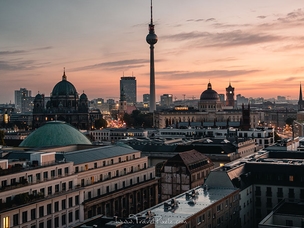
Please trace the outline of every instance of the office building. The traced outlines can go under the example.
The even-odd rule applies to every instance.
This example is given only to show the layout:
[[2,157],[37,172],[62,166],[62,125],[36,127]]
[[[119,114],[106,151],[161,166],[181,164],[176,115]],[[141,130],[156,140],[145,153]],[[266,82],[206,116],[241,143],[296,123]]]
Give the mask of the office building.
[[20,112],[23,113],[28,112],[32,112],[33,106],[34,97],[31,96],[31,91],[26,89],[27,88],[20,88],[20,90],[15,90],[15,104],[16,112]]
[[[129,104],[136,104],[137,100],[137,92],[136,77],[130,76],[122,76],[120,82],[120,93],[123,91],[125,96],[126,102]],[[122,94],[120,94],[120,96],[121,98]]]
[[173,95],[171,94],[162,94],[164,95],[160,96],[160,105],[163,107],[170,107],[173,103]]

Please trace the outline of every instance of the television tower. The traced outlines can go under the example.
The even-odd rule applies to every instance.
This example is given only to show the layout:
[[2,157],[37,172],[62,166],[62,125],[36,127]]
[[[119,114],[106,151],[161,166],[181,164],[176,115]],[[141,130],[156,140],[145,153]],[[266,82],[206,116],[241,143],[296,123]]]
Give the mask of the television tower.
[[155,80],[154,61],[154,44],[156,44],[158,40],[158,38],[154,31],[154,27],[152,13],[152,0],[151,1],[151,21],[149,25],[149,33],[146,37],[146,40],[149,45],[150,43],[150,106],[149,110],[150,112],[154,112],[156,110],[155,91]]

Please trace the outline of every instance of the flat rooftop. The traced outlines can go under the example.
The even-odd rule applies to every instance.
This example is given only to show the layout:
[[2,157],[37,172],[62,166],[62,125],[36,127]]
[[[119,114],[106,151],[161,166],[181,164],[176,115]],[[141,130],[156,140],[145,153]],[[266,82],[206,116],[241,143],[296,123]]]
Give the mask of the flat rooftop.
[[[205,189],[201,186],[190,190],[176,197],[163,202],[136,215],[139,219],[149,217],[151,220],[154,219],[155,227],[164,228],[168,227],[169,228],[181,223],[185,223],[186,220],[194,214],[205,209],[211,205],[231,194],[238,190],[237,189],[229,188],[230,189],[220,188],[212,188],[204,190]],[[192,191],[195,190],[195,193]]]

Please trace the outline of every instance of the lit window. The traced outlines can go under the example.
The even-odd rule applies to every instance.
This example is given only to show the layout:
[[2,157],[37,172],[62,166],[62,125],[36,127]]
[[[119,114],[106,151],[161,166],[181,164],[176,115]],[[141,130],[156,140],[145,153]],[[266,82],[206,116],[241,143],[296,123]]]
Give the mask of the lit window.
[[294,176],[290,175],[289,177],[289,181],[292,182],[294,181]]

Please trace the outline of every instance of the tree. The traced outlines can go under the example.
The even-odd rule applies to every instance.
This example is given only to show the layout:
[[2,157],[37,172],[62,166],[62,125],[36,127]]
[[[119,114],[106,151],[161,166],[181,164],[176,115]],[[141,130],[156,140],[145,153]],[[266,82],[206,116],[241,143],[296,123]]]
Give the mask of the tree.
[[285,122],[287,124],[291,126],[293,125],[293,120],[294,122],[295,118],[292,118],[290,117],[286,119]]
[[142,113],[138,110],[134,110],[131,115],[130,115],[126,113],[125,114],[123,118],[124,122],[125,122],[127,127],[144,127],[142,128],[152,127],[153,119],[153,115],[152,113],[144,114]]
[[107,121],[101,117],[102,118],[96,119],[94,124],[96,129],[105,128],[107,127]]

